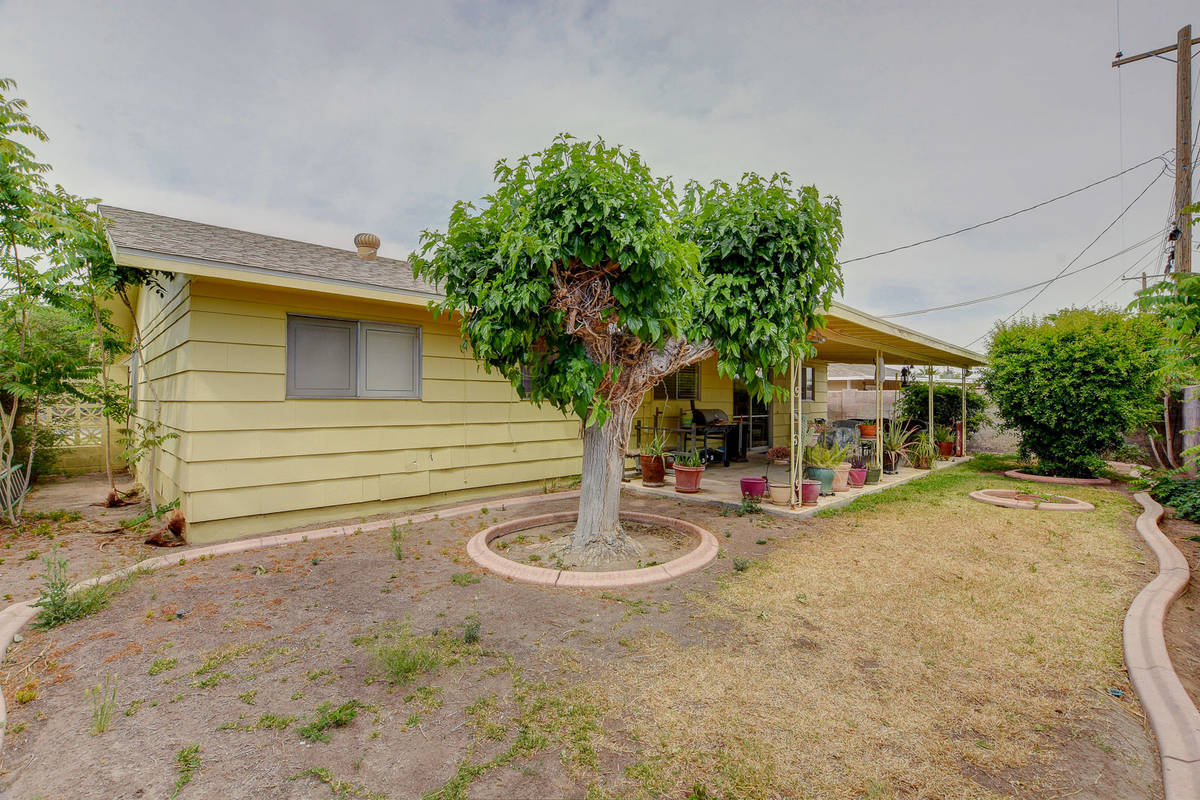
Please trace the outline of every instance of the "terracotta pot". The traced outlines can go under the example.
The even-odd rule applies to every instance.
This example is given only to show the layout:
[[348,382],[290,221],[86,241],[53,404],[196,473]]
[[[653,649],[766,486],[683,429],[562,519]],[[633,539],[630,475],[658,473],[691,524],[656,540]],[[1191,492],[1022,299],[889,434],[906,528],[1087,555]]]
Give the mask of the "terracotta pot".
[[643,486],[660,487],[665,485],[665,457],[659,456],[640,455],[640,461]]
[[877,431],[877,425],[860,424],[858,427],[861,438],[868,439],[872,439],[876,437]]
[[865,485],[874,485],[879,483],[882,470],[880,467],[871,467],[866,470],[867,473],[865,481]]
[[674,466],[675,478],[675,487],[677,492],[684,493],[695,493],[699,491],[700,480],[705,467],[690,467],[677,464]]
[[802,505],[817,505],[821,488],[821,482],[818,480],[806,479],[802,481]]
[[864,485],[868,472],[866,468],[856,469],[858,468],[851,468],[848,472],[848,479],[849,485],[853,488],[860,488]]
[[769,484],[769,498],[772,505],[789,505],[791,498],[791,486],[785,483],[783,484]]
[[849,472],[851,468],[849,462],[842,462],[835,470],[833,487],[834,492],[844,492],[849,490]]
[[765,478],[761,477],[746,477],[740,479],[740,486],[743,497],[747,497],[755,499],[761,499],[767,491],[767,482]]
[[805,468],[804,473],[805,477],[811,480],[816,480],[819,484],[819,494],[824,495],[832,495],[834,491],[833,485],[836,472],[832,469],[812,466]]
[[938,442],[939,453],[942,458],[951,458],[954,454],[955,444],[952,440],[948,442]]

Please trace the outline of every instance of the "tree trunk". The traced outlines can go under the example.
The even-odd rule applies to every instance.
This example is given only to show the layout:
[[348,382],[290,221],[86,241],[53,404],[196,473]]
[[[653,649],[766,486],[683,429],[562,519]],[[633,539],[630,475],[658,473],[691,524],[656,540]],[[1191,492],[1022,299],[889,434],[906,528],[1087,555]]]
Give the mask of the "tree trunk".
[[1170,469],[1178,468],[1174,457],[1173,446],[1173,433],[1170,422],[1170,403],[1171,395],[1169,390],[1163,393],[1164,448],[1165,452],[1165,458]]
[[619,505],[623,468],[623,450],[627,441],[633,408],[615,407],[603,425],[585,428],[578,521],[564,562],[572,566],[601,565],[608,561],[637,558],[642,555],[640,546],[622,530],[619,520]]

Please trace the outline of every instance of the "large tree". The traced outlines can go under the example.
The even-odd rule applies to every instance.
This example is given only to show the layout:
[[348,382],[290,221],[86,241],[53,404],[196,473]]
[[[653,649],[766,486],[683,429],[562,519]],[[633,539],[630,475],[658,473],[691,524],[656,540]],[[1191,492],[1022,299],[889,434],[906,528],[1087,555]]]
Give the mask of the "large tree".
[[619,525],[619,493],[632,417],[648,389],[678,369],[716,355],[721,375],[743,379],[751,392],[768,401],[787,392],[771,381],[793,358],[808,353],[807,332],[823,323],[821,312],[843,285],[835,256],[843,233],[836,199],[822,199],[814,187],[796,187],[784,173],[765,178],[749,172],[737,183],[688,184],[681,198],[670,179],[656,177],[635,151],[563,135],[541,152],[495,166],[496,190],[478,203],[456,203],[446,232],[425,232],[413,262],[416,273],[435,281],[446,295],[435,309],[460,315],[464,346],[519,387],[527,377],[530,399],[579,416],[585,425],[579,518],[567,556],[568,563],[596,562],[637,551]]

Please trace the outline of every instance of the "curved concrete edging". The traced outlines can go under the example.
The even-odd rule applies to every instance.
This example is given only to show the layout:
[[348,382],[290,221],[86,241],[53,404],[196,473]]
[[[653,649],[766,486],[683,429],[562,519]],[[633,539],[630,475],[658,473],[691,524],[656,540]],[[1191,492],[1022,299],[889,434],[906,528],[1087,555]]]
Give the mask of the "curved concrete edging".
[[1083,511],[1095,511],[1095,505],[1073,498],[1062,496],[1054,496],[1071,502],[1063,502],[1035,501],[1019,499],[1025,493],[1018,490],[1004,489],[984,489],[968,493],[971,499],[984,503],[1006,508],[1029,510],[1074,512]]
[[1194,800],[1200,796],[1200,712],[1183,686],[1170,661],[1163,631],[1165,618],[1172,602],[1185,591],[1191,577],[1187,560],[1161,531],[1157,525],[1164,509],[1146,493],[1140,492],[1133,496],[1145,509],[1136,522],[1136,528],[1156,556],[1159,565],[1158,574],[1135,598],[1126,614],[1123,633],[1125,661],[1131,682],[1152,729],[1160,752],[1165,800]]
[[666,563],[637,569],[593,572],[552,569],[519,563],[493,552],[488,546],[491,541],[501,536],[539,526],[572,521],[578,518],[578,512],[563,512],[524,518],[494,525],[478,533],[468,541],[467,552],[477,564],[501,576],[524,582],[546,586],[580,588],[620,588],[666,581],[701,569],[716,559],[720,548],[716,539],[707,529],[679,519],[641,512],[621,512],[622,519],[667,527],[688,533],[698,539],[698,546],[682,556]]
[[[178,566],[205,558],[271,548],[386,529],[395,524],[411,524],[472,514],[488,507],[521,506],[551,501],[578,498],[579,489],[562,492],[486,500],[419,514],[406,515],[357,525],[349,525],[263,536],[179,550],[176,554],[160,556],[132,564],[107,574],[80,581],[69,588],[71,592],[95,585],[106,584],[137,571],[152,571],[171,566]],[[37,609],[32,606],[33,600],[16,602],[0,612],[0,662],[22,627],[37,615]],[[6,703],[0,690],[0,754],[3,750],[7,721]]]
[[1075,478],[1037,475],[1014,470],[1008,470],[1003,473],[1006,477],[1033,482],[1067,485],[1089,486],[1110,485],[1112,480],[1103,477],[1091,478]]

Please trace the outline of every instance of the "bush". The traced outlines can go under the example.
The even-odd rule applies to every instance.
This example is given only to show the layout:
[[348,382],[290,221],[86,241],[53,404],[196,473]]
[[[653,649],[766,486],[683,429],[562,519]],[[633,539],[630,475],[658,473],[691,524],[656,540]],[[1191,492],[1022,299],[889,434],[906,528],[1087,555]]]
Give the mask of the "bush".
[[1174,508],[1178,517],[1195,522],[1200,522],[1200,480],[1190,478],[1169,476],[1154,481],[1150,489],[1151,496],[1162,504]]
[[[933,388],[934,400],[934,425],[950,428],[962,415],[962,387],[935,383]],[[904,388],[895,408],[894,418],[927,421],[928,413],[928,384],[918,381]],[[986,414],[987,401],[983,394],[971,387],[967,387],[967,429],[968,435],[974,434],[977,430],[989,421]]]
[[1046,317],[998,324],[993,332],[983,384],[995,403],[1005,426],[1020,431],[1022,457],[1037,456],[1039,472],[1071,477],[1092,477],[1105,465],[1100,455],[1121,445],[1124,435],[1151,419],[1158,411],[1159,382],[1154,374],[1159,365],[1160,325],[1147,315],[1133,316],[1111,310],[1068,309]]

